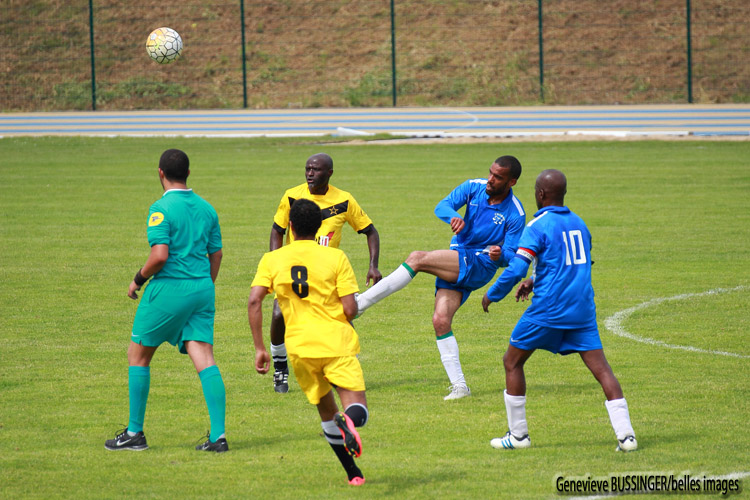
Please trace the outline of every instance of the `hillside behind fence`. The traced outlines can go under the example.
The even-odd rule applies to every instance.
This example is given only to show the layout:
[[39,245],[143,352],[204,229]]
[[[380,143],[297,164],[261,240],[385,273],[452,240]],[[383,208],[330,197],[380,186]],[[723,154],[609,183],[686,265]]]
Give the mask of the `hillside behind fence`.
[[[5,111],[350,107],[391,106],[490,106],[548,104],[606,104],[750,102],[750,4],[745,0],[661,0],[657,1],[539,0],[278,0],[121,2],[114,0],[2,0],[0,8],[0,110]],[[158,65],[146,56],[145,41],[150,31],[165,25],[180,32],[185,45],[181,59],[169,65]]]

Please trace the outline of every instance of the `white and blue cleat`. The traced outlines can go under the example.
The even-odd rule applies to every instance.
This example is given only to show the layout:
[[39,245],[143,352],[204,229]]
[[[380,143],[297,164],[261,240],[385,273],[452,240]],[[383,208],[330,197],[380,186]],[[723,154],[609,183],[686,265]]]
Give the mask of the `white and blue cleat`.
[[504,437],[492,439],[490,443],[493,448],[500,449],[522,449],[529,448],[531,445],[530,439],[528,434],[521,438],[517,438],[508,431]]

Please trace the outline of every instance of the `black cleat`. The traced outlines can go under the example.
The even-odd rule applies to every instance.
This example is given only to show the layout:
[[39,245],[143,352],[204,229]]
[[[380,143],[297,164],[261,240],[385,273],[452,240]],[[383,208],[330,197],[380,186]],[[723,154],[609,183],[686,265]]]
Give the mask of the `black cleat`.
[[147,441],[143,432],[141,431],[132,436],[127,433],[127,427],[117,434],[115,438],[105,441],[105,449],[112,451],[124,450],[137,451],[142,451],[148,449]]
[[280,393],[287,393],[289,389],[288,379],[289,375],[288,368],[283,370],[275,370],[274,375],[274,388],[275,392]]
[[197,445],[195,449],[198,451],[216,452],[219,453],[225,452],[229,450],[227,440],[224,438],[218,438],[215,442],[211,442],[209,437],[204,443]]

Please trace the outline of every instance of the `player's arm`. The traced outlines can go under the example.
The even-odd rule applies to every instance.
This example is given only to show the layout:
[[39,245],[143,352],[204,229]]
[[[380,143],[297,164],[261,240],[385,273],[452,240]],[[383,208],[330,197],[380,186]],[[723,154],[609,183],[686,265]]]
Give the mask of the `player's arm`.
[[482,307],[485,312],[490,312],[488,310],[490,303],[502,300],[511,290],[515,284],[522,280],[526,276],[531,261],[535,255],[531,250],[520,248],[515,257],[507,268],[503,272],[485,294],[482,300]]
[[358,291],[358,287],[353,269],[346,255],[341,251],[337,265],[336,278],[336,289],[341,301],[343,307],[343,311],[348,321],[351,321],[357,316],[358,308],[354,295]]
[[344,313],[348,321],[353,321],[357,313],[357,304],[353,294],[349,294],[340,298],[343,307]]
[[252,286],[248,302],[248,318],[255,349],[255,368],[258,373],[263,374],[269,372],[270,358],[263,339],[262,322],[262,301],[268,293],[268,289],[263,286]]
[[370,257],[369,268],[366,279],[366,286],[370,286],[371,279],[373,285],[380,281],[382,279],[382,275],[378,269],[380,240],[378,232],[373,224],[368,225],[370,226],[359,232],[366,235],[368,248]]
[[208,258],[210,265],[210,275],[213,282],[217,279],[220,267],[223,256],[223,252],[221,249],[213,253],[208,254]]
[[467,181],[457,187],[447,196],[436,205],[434,212],[439,219],[449,224],[454,234],[458,234],[465,226],[465,222],[462,216],[458,213],[457,209],[467,204],[469,185]]
[[289,191],[286,191],[281,198],[273,218],[273,222],[270,236],[269,245],[270,252],[279,248],[283,245],[283,238],[288,227],[289,223],[289,215],[291,207],[291,200],[289,195]]
[[503,246],[501,250],[500,259],[500,267],[508,267],[516,255],[521,237],[525,228],[525,217],[514,219],[510,224],[506,232]]
[[283,236],[286,230],[274,223],[271,230],[269,241],[269,247],[270,251],[272,251],[282,247],[283,243]]
[[149,256],[145,264],[136,274],[129,286],[128,295],[132,299],[138,299],[137,293],[149,278],[162,269],[169,256],[169,247],[165,244],[157,244],[152,246]]

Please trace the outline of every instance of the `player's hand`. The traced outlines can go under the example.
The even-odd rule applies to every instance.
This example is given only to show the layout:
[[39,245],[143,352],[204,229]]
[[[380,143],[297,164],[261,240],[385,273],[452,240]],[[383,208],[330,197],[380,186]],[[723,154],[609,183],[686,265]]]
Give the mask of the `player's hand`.
[[529,278],[520,283],[515,295],[516,301],[517,303],[519,300],[524,301],[528,299],[531,292],[533,291],[534,284],[533,279]]
[[484,312],[488,313],[489,311],[489,306],[492,302],[488,297],[486,293],[485,293],[482,299],[482,307],[484,311]]
[[488,252],[489,256],[492,261],[496,261],[499,260],[502,254],[502,246],[493,245],[491,247],[490,245]]
[[256,350],[255,357],[255,367],[256,371],[260,374],[265,374],[269,372],[270,366],[270,357],[268,352],[264,349],[265,350]]
[[382,275],[376,267],[371,266],[367,274],[366,282],[366,286],[369,287],[371,279],[373,285],[377,283],[382,279]]
[[453,217],[450,222],[451,228],[454,233],[454,234],[458,234],[465,226],[465,222],[462,218],[458,217]]
[[136,292],[140,290],[142,286],[138,286],[134,281],[131,281],[128,291],[128,297],[135,300],[139,297],[138,296]]

